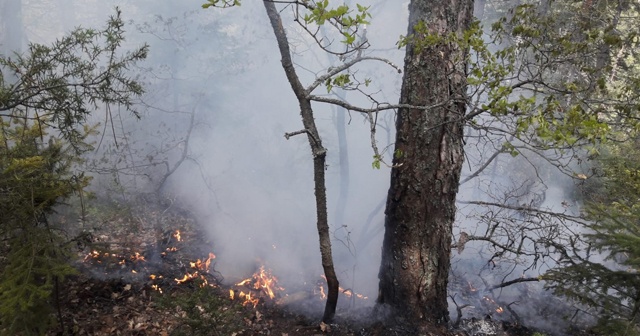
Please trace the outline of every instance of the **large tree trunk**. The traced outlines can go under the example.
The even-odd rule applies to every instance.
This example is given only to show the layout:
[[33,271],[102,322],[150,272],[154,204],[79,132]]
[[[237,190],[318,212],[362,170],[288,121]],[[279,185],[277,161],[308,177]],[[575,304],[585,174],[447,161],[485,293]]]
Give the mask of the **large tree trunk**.
[[[407,45],[404,75],[400,103],[416,106],[439,106],[427,109],[403,108],[398,111],[396,126],[396,153],[387,202],[378,303],[388,305],[394,315],[416,325],[444,325],[448,322],[447,287],[450,264],[451,234],[456,211],[455,202],[463,159],[463,118],[465,113],[466,69],[465,61],[467,52],[454,43],[438,43],[419,49],[415,43],[420,37],[416,34],[417,39]],[[419,21],[424,21],[430,33],[445,36],[462,32],[469,27],[472,18],[473,0],[412,0],[409,7],[410,13],[408,35],[415,34],[414,27]]]

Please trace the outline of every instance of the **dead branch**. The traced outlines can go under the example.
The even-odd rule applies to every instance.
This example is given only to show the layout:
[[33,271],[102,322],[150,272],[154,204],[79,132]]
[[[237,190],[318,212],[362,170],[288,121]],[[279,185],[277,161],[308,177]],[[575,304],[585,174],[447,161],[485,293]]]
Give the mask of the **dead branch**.
[[472,306],[469,304],[458,305],[458,304],[455,299],[455,294],[453,295],[449,295],[453,302],[456,307],[457,315],[456,319],[453,325],[455,327],[453,328],[458,327],[461,321],[462,315],[462,309]]
[[[314,95],[309,95],[308,100],[340,106],[348,110],[363,113],[372,113],[379,112],[387,110],[395,110],[401,108],[414,109],[429,110],[446,105],[450,103],[455,103],[457,100],[449,100],[441,102],[427,106],[419,106],[408,104],[395,104],[383,103],[377,104],[377,107],[371,108],[364,108],[352,105],[344,101],[338,99],[318,96]],[[451,122],[460,121],[458,120],[452,120]]]
[[285,137],[288,141],[290,137],[301,134],[308,134],[308,130],[304,129],[302,130],[301,130],[293,132],[289,132],[285,133],[284,137]]
[[476,177],[489,166],[489,164],[495,160],[498,155],[505,152],[505,150],[503,149],[499,149],[501,150],[498,150],[488,158],[484,164],[473,173],[466,177],[462,180],[460,181],[460,185],[461,185]]
[[184,145],[183,146],[181,155],[177,162],[168,170],[162,178],[156,189],[157,192],[160,192],[163,188],[165,184],[168,179],[182,164],[188,157],[189,145],[190,138],[195,124],[195,118],[197,102],[190,114],[190,124],[184,139],[180,142]]
[[502,204],[498,203],[481,201],[459,201],[459,203],[464,204],[469,204],[495,207],[513,210],[526,212],[537,213],[552,216],[563,219],[586,225],[588,223],[582,217],[570,215],[565,213],[555,212],[524,205],[519,206],[515,205]]
[[537,277],[533,278],[520,278],[508,281],[489,287],[488,290],[493,290],[506,287],[517,283],[528,282],[539,282],[541,279]]

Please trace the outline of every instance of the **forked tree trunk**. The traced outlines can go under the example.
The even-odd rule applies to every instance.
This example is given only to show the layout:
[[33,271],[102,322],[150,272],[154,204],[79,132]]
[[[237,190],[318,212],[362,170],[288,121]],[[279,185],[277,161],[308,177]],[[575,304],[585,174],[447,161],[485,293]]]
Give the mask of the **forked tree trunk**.
[[[455,202],[463,159],[463,118],[465,113],[466,77],[466,52],[454,43],[437,43],[419,50],[414,41],[407,46],[400,103],[416,106],[438,106],[427,109],[399,108],[396,124],[396,153],[387,203],[381,267],[378,303],[388,305],[394,315],[413,325],[444,325],[448,322],[447,293],[448,276],[450,265],[451,233],[456,210]],[[410,4],[408,37],[415,33],[414,28],[418,22],[424,21],[430,33],[445,36],[468,29],[472,18],[473,0],[412,0]]]

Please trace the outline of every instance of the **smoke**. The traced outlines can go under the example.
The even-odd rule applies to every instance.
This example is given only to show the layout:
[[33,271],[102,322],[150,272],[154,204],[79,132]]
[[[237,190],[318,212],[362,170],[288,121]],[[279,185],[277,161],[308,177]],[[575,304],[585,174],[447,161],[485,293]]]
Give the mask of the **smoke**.
[[[247,277],[263,262],[283,281],[299,285],[317,278],[322,274],[317,236],[311,153],[305,135],[285,139],[284,134],[302,129],[298,106],[282,68],[275,40],[260,1],[244,1],[240,8],[202,10],[197,0],[175,2],[139,1],[104,1],[95,3],[75,0],[59,0],[51,7],[58,10],[50,13],[38,1],[22,1],[27,39],[45,44],[77,25],[89,26],[105,20],[117,4],[129,20],[129,45],[151,44],[150,59],[136,70],[148,89],[140,107],[143,118],[139,122],[125,114],[109,119],[99,110],[94,119],[107,134],[89,161],[99,166],[101,159],[121,158],[96,177],[95,189],[111,190],[116,182],[133,191],[160,195],[171,203],[191,211],[210,235],[217,258],[216,269],[229,279]],[[316,103],[313,107],[324,145],[328,149],[327,184],[329,213],[337,273],[342,286],[370,297],[366,304],[373,304],[377,291],[384,204],[389,182],[389,168],[373,169],[369,124],[361,114],[347,113],[345,120],[349,167],[348,198],[341,201],[340,144],[337,133],[338,111]],[[501,202],[516,206],[533,204],[550,211],[577,213],[578,205],[572,205],[568,191],[572,186],[542,160],[523,155],[515,158],[502,155],[476,178],[461,187],[459,201]],[[501,258],[484,242],[470,241],[459,255],[454,252],[452,278],[461,277],[479,288],[522,276],[537,277],[553,264],[529,267],[531,260]],[[395,46],[399,36],[406,33],[407,2],[365,1],[361,5],[371,5],[373,18],[366,35],[373,47],[367,52],[384,57],[401,66],[404,52]],[[288,29],[296,64],[303,81],[308,83],[339,61],[317,49],[306,33],[292,25]],[[402,77],[392,68],[379,62],[358,67],[358,77],[372,79],[371,91],[382,101],[397,102]],[[461,204],[454,239],[463,232],[478,235],[487,230],[487,208]],[[482,143],[467,143],[467,175],[475,172],[486,158],[501,147],[505,139],[496,137]],[[379,115],[376,141],[379,148],[388,148],[393,140],[394,114],[390,111]],[[540,296],[540,286],[527,284],[516,289],[506,289],[497,296],[502,302],[509,303],[524,297]],[[352,104],[369,107],[371,102],[354,92],[346,92],[346,97]],[[521,303],[518,315],[530,322],[541,315],[529,314],[528,303]],[[465,311],[466,316],[483,315],[489,307]],[[344,218],[335,218],[339,202],[345,202]],[[499,214],[504,218],[523,216],[514,210]],[[451,304],[451,315],[456,316],[455,305]],[[159,183],[171,172],[159,191]],[[286,8],[282,13],[286,18],[291,12]],[[477,301],[487,293],[478,292]]]
[[[139,71],[148,84],[142,122],[126,120],[117,125],[116,134],[127,134],[118,148],[106,140],[95,155],[96,161],[125,146],[124,155],[129,166],[137,166],[132,162],[144,157],[145,169],[133,170],[123,166],[113,168],[135,174],[119,176],[119,183],[142,192],[153,192],[161,178],[179,162],[182,162],[166,181],[161,190],[163,197],[192,212],[209,232],[218,258],[217,270],[229,279],[244,277],[253,272],[258,264],[265,263],[281,279],[301,282],[317,278],[322,274],[317,236],[311,155],[306,138],[300,135],[286,140],[283,134],[300,130],[302,126],[296,100],[284,75],[274,37],[260,3],[244,3],[242,7],[228,10],[200,10],[197,0],[148,10],[142,4],[130,12],[132,32],[131,43],[147,42],[151,45],[150,59]],[[363,116],[353,113],[346,115],[345,122],[350,175],[344,217],[331,224],[338,275],[344,287],[375,298],[381,245],[382,212],[378,205],[386,198],[389,168],[374,169],[368,124]],[[329,215],[333,221],[338,206],[340,185],[345,180],[340,176],[339,143],[336,134],[337,112],[327,106],[317,105],[315,109],[317,122],[328,154],[327,177]],[[398,24],[406,12],[381,3],[373,4],[374,17],[368,36],[372,44],[388,46],[389,50],[374,51],[387,55],[397,64],[401,64],[403,54],[394,47],[395,40],[407,27]],[[314,42],[292,25],[288,31],[302,79],[307,83],[338,61],[313,49]],[[391,67],[373,64],[359,68],[359,77],[373,79],[373,90],[383,100],[396,103],[401,76]],[[379,117],[378,146],[385,149],[393,138],[393,111]],[[347,92],[349,102],[367,107],[372,104],[361,96]],[[98,181],[107,189],[112,180]],[[192,127],[189,123],[192,112],[196,118]],[[136,13],[147,13],[139,18]]]

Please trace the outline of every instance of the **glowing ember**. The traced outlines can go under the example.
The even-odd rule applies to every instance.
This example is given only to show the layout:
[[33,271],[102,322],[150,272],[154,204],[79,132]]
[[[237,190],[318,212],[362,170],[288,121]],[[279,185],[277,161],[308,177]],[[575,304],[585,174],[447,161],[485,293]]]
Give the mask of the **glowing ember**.
[[471,292],[475,292],[479,290],[473,286],[471,282],[467,281],[469,288],[469,289]]
[[146,261],[144,256],[140,255],[140,253],[139,252],[135,252],[135,254],[130,258],[134,261]]
[[319,288],[319,292],[318,293],[321,299],[326,299],[326,294],[324,288],[325,287],[321,285],[317,288]]
[[177,241],[181,241],[181,239],[180,230],[176,230],[174,234],[173,233],[173,237],[175,237]]
[[504,312],[504,309],[499,305],[492,299],[487,296],[484,296],[483,299],[488,303],[494,306],[497,306],[497,308],[495,308],[495,311],[500,314]]
[[234,300],[235,294],[235,293],[231,288],[229,291],[231,301],[232,300]]
[[87,254],[83,260],[83,261],[87,262],[86,261],[92,258],[98,258],[100,257],[100,253],[98,251],[94,250]]

